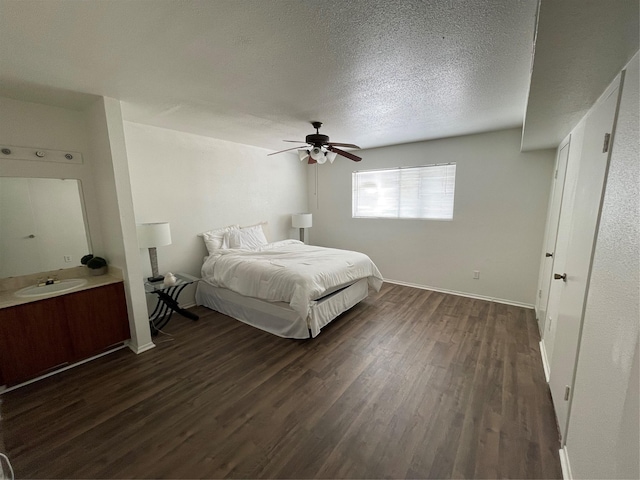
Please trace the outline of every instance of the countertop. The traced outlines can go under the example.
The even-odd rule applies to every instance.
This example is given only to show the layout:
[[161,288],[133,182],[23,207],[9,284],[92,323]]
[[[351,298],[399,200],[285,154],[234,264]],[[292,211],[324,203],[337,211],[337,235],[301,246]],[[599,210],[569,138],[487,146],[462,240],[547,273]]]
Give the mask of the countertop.
[[123,281],[117,269],[110,269],[109,273],[102,275],[87,275],[87,271],[84,267],[56,271],[52,275],[57,276],[61,280],[73,278],[83,278],[87,280],[87,283],[81,287],[62,292],[55,292],[45,295],[34,297],[18,297],[13,294],[25,286],[35,285],[38,278],[48,277],[46,274],[31,275],[23,277],[16,277],[0,280],[0,309],[24,304],[74,293],[85,290]]

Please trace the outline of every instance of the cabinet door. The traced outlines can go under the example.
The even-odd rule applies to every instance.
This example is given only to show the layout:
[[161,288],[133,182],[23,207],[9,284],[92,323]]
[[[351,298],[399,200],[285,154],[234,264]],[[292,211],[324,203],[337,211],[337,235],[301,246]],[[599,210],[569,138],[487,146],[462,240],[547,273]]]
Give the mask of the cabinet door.
[[13,385],[45,373],[50,370],[67,364],[71,356],[71,345],[62,301],[59,297],[6,308],[0,310],[0,368],[2,372],[2,379],[6,385]]
[[130,333],[127,310],[122,283],[118,283],[90,289],[67,295],[63,297],[73,352],[74,361],[90,357],[103,351],[114,345],[122,342],[130,337]]

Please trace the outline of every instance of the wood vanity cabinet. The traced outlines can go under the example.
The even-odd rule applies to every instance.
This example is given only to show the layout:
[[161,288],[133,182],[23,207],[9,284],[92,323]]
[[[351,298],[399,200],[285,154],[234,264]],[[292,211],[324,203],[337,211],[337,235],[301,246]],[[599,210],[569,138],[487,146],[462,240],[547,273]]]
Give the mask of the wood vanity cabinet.
[[73,360],[79,360],[87,358],[101,352],[118,343],[130,338],[130,332],[123,283],[117,283],[78,292],[62,297],[66,313],[73,354]]
[[92,288],[68,294],[11,307],[0,309],[0,384],[13,385],[38,376],[65,365],[91,357],[129,338],[130,334],[123,284],[121,282]]
[[3,383],[7,385],[12,385],[44,373],[53,368],[63,366],[68,363],[72,351],[68,328],[62,302],[60,297],[56,297],[7,308],[0,310],[0,367]]

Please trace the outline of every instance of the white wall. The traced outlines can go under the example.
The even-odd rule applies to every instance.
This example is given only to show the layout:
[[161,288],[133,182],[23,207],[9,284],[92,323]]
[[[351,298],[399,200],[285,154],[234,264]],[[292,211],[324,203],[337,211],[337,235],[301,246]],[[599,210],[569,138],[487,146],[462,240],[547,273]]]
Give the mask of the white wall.
[[[386,279],[533,306],[535,299],[538,269],[555,153],[551,150],[520,153],[521,129],[512,129],[488,133],[360,151],[363,162],[357,163],[338,157],[335,163],[309,168],[309,205],[314,216],[310,236],[312,244],[357,250],[367,253],[378,266]],[[373,219],[352,219],[351,214],[351,175],[352,171],[425,164],[457,162],[454,217],[452,221]],[[480,270],[480,280],[473,280],[473,270]],[[318,174],[317,198],[315,183],[316,170]]]
[[640,478],[639,388],[638,343],[640,311],[640,161],[638,143],[640,137],[639,116],[639,63],[637,54],[627,68],[611,158],[595,251],[584,319],[566,446],[574,478]]
[[87,110],[87,123],[89,127],[89,142],[96,188],[95,193],[99,209],[99,218],[103,233],[103,256],[113,265],[122,269],[131,333],[130,348],[138,354],[155,346],[151,341],[145,295],[141,274],[141,266],[138,253],[133,206],[120,102],[114,99],[102,97]]
[[[15,146],[36,147],[60,150],[86,151],[86,131],[83,112],[70,109],[16,100],[0,96],[0,110],[2,114],[0,118],[0,138],[2,142]],[[44,166],[45,162],[26,162],[32,165]],[[46,164],[54,168],[58,167],[63,168],[62,164]],[[68,165],[66,167],[77,168],[74,164]]]
[[[265,221],[269,222],[272,241],[296,237],[296,231],[291,228],[291,214],[307,209],[307,187],[305,171],[296,156],[286,154],[268,157],[268,150],[146,125],[125,122],[125,133],[136,222],[140,223],[166,221],[171,225],[172,245],[158,248],[159,273],[184,272],[199,277],[203,259],[207,252],[202,239],[196,234],[215,228],[233,224],[247,225]],[[140,251],[145,276],[151,275],[147,249]],[[194,289],[190,288],[181,295],[180,302],[186,305],[193,302]]]

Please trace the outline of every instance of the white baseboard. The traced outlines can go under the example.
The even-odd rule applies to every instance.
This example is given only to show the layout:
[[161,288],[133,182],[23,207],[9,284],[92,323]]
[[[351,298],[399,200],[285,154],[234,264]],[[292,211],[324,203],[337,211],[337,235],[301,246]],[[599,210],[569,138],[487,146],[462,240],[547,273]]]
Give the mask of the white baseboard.
[[136,354],[140,354],[151,349],[156,347],[156,345],[152,342],[150,342],[144,345],[139,346],[130,341],[129,342],[127,346]]
[[546,350],[543,340],[542,339],[539,343],[541,355],[545,377],[548,384],[549,381],[550,372],[549,365]]
[[559,450],[559,454],[562,472],[564,480],[573,480],[568,453],[566,445],[561,449]]
[[541,329],[540,321],[538,317],[538,315],[536,312],[536,323],[540,338],[543,338],[543,329]]
[[535,308],[534,304],[529,304],[491,297],[450,290],[412,283],[389,279],[384,278],[384,282],[405,286],[426,290],[430,290],[442,293],[444,293],[476,299],[520,307],[531,309]]
[[545,311],[544,313],[540,311],[539,306],[536,304],[534,308],[537,328],[541,339],[543,338],[544,334],[544,327],[541,323],[541,313],[542,313],[544,317]]

